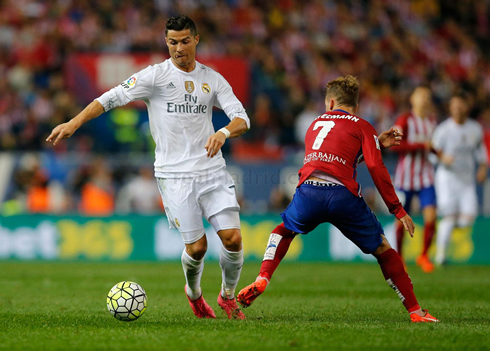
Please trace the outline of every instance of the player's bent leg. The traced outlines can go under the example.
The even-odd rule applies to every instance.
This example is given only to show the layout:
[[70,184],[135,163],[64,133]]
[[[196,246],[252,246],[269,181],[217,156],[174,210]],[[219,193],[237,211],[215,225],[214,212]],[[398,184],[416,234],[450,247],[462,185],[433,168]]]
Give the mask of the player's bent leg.
[[[203,260],[207,249],[207,240],[205,235],[202,233],[198,235],[191,235],[195,238],[200,237],[197,241],[190,243],[186,243],[186,247],[183,252],[181,257],[184,273],[186,280],[185,293],[187,297],[194,314],[199,318],[216,318],[214,311],[212,309],[203,298],[200,285],[204,264]],[[191,233],[183,233],[184,239],[189,237]]]
[[[435,319],[426,312],[421,309],[414,294],[412,282],[405,269],[402,260],[398,254],[391,246],[383,234],[382,237],[382,242],[373,254],[377,259],[385,279],[391,288],[397,293],[406,309],[411,315],[414,314],[422,318],[427,318],[426,322],[431,321],[430,318]],[[417,317],[411,317],[412,321]]]
[[222,286],[217,300],[219,305],[226,314],[229,319],[245,319],[244,315],[239,308],[235,300],[235,290],[239,280],[243,264],[243,253],[241,233],[239,229],[228,229],[226,230],[220,230],[218,233],[222,241],[223,245],[220,252],[219,262],[222,272]]
[[239,280],[243,264],[243,253],[239,214],[238,210],[224,210],[212,216],[208,219],[215,229],[223,244],[220,253],[219,262],[222,272],[222,285],[217,300],[220,307],[226,314],[229,319],[245,319],[245,315],[240,310],[235,300],[235,290]]
[[431,273],[434,269],[434,265],[430,260],[428,255],[428,251],[432,243],[435,232],[436,222],[437,217],[435,205],[429,205],[424,207],[422,211],[424,220],[424,235],[423,248],[420,256],[417,258],[416,263],[426,273]]
[[244,307],[249,307],[257,297],[261,295],[265,290],[274,272],[286,254],[292,241],[296,234],[286,228],[283,223],[274,229],[270,236],[269,241],[264,256],[259,275],[256,280],[256,281],[241,290],[237,297],[238,302]]
[[446,263],[446,253],[448,244],[452,233],[456,225],[457,219],[455,215],[450,215],[448,216],[444,216],[439,223],[438,228],[436,242],[437,250],[435,260],[436,264],[440,266]]
[[205,235],[202,235],[197,241],[190,243],[186,243],[181,258],[184,274],[186,279],[187,295],[190,299],[195,300],[199,298],[202,294],[200,285],[204,264],[203,260],[207,249],[207,240]]
[[403,242],[405,231],[403,224],[398,221],[396,221],[395,225],[396,235],[396,239],[397,251],[400,256],[403,257]]
[[243,264],[243,253],[241,233],[239,229],[228,229],[217,231],[222,241],[223,245],[220,252],[219,262],[222,272],[222,285],[217,299],[218,304],[225,313],[229,319],[245,319],[245,315],[240,310],[235,300],[235,290],[239,280]]

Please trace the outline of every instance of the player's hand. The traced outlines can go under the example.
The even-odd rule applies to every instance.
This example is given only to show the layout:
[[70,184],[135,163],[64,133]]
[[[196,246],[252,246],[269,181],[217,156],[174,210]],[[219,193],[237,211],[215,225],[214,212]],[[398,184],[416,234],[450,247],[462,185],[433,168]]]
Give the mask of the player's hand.
[[46,141],[51,142],[55,145],[62,139],[66,139],[72,136],[74,132],[78,129],[78,127],[73,121],[69,121],[69,122],[61,124],[54,128],[53,130],[46,140]]
[[211,158],[215,156],[224,144],[226,140],[226,138],[225,134],[219,131],[209,137],[207,142],[204,148],[207,150],[207,156]]
[[440,160],[443,165],[450,167],[454,162],[454,157],[450,155],[446,154],[441,154],[440,156]]
[[425,149],[428,153],[429,152],[433,149],[433,146],[431,141],[430,139],[426,141],[425,144]]
[[408,231],[411,237],[413,237],[415,226],[413,221],[409,215],[407,214],[398,220],[400,220],[400,221],[403,225],[406,231]]
[[479,167],[476,175],[476,179],[479,184],[481,184],[485,182],[487,178],[487,168],[485,165]]
[[392,146],[396,146],[400,145],[403,135],[403,133],[395,127],[391,127],[390,130],[382,132],[378,137],[379,142],[383,145],[384,148],[388,148]]

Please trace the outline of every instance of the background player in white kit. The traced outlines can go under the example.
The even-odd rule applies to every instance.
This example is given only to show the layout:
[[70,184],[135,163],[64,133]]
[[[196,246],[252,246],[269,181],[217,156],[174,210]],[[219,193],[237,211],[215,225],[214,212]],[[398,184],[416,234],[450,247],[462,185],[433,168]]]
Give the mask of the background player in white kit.
[[[436,263],[440,265],[446,261],[446,250],[452,232],[455,226],[466,227],[472,226],[478,211],[478,204],[476,190],[476,182],[483,183],[487,176],[487,155],[483,140],[483,130],[479,123],[468,119],[469,106],[466,98],[462,95],[458,95],[451,98],[449,108],[451,117],[446,120],[436,127],[432,141],[433,147],[437,152],[440,162],[436,172],[435,181],[438,211],[442,218],[438,225]],[[477,169],[475,163],[479,163]]]
[[[239,208],[232,178],[225,169],[225,163],[220,150],[227,138],[240,136],[249,129],[250,121],[241,103],[236,97],[227,81],[218,73],[194,60],[199,39],[194,22],[186,15],[169,18],[166,24],[166,40],[171,58],[161,63],[150,66],[134,75],[95,100],[73,119],[54,128],[47,140],[55,144],[62,139],[70,137],[82,124],[113,108],[138,100],[144,101],[148,109],[151,133],[156,144],[155,173],[170,225],[180,231],[186,247],[182,254],[182,263],[186,280],[185,291],[194,314],[200,318],[216,318],[215,313],[202,296],[200,284],[207,244],[202,218],[204,216],[217,232],[223,244],[219,260],[222,271],[223,284],[217,302],[230,318],[245,318],[233,298],[243,263],[242,237],[240,231]],[[223,109],[231,121],[227,127],[215,132],[212,123],[212,112],[213,106]]]

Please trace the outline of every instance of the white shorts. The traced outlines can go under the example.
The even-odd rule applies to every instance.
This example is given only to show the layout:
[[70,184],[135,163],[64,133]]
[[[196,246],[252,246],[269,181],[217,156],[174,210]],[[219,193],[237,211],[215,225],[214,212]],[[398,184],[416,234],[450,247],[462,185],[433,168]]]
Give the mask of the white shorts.
[[235,191],[235,185],[231,176],[225,169],[221,169],[205,176],[199,176],[192,178],[157,178],[157,181],[169,223],[170,227],[178,229],[182,236],[185,243],[189,244],[197,241],[205,234],[202,217],[205,217],[213,226],[216,231],[224,229],[240,228],[239,215],[240,206],[237,201]]
[[442,172],[436,172],[435,183],[437,202],[437,210],[439,215],[444,216],[455,216],[464,215],[476,217],[478,213],[478,200],[476,190],[476,185],[473,183],[467,183],[455,177],[451,174],[447,172]]

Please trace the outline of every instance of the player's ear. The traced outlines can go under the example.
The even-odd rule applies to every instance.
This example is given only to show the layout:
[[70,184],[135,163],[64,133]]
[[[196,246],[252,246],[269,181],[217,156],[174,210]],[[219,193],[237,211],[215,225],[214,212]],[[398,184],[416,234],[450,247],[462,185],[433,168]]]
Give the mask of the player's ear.
[[360,104],[357,104],[354,109],[354,114],[358,111],[359,105]]
[[199,36],[197,33],[194,38],[195,38],[195,44],[197,45],[199,42],[200,37]]
[[329,109],[331,112],[334,108],[335,104],[335,101],[332,97],[329,102]]

